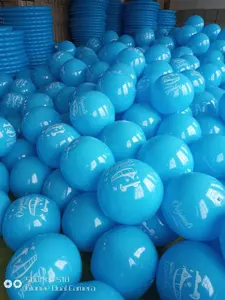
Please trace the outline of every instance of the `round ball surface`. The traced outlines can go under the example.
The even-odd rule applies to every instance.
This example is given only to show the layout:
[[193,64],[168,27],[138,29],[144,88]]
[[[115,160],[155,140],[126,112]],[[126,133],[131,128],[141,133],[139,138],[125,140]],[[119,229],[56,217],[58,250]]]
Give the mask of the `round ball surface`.
[[56,97],[54,103],[57,111],[62,114],[70,112],[69,111],[70,104],[72,97],[73,93],[77,90],[76,89],[75,87],[66,87],[62,88]]
[[169,48],[170,51],[173,51],[175,48],[175,43],[174,39],[168,36],[166,36],[158,38],[155,42],[155,44],[158,44],[163,45]]
[[134,70],[130,65],[123,63],[114,63],[116,64],[112,64],[109,69],[110,72],[114,72],[120,74],[127,74],[133,81],[135,85],[137,81],[137,76]]
[[183,140],[187,144],[191,143],[201,138],[201,129],[196,119],[195,120],[192,116],[181,114],[174,114],[176,115],[171,115],[162,120],[162,121],[157,131],[157,135],[171,135],[179,138]]
[[10,176],[10,189],[15,197],[21,197],[27,194],[40,194],[43,185],[47,177],[51,170],[45,165],[36,157],[31,156],[20,160],[14,165],[11,171]]
[[157,44],[159,45],[153,45],[152,47],[148,48],[146,52],[145,51],[145,55],[146,63],[148,64],[154,61],[162,60],[168,62],[169,64],[171,57],[171,53],[168,47],[167,47],[163,45]]
[[7,93],[2,99],[0,105],[0,110],[2,114],[6,117],[18,115],[20,115],[21,109],[25,101],[25,97],[20,94],[16,93]]
[[58,51],[66,52],[71,54],[71,55],[75,56],[76,51],[76,47],[71,41],[65,40],[58,44]]
[[54,109],[54,104],[52,100],[47,94],[41,93],[35,93],[33,94],[28,96],[25,101],[22,107],[21,108],[21,113],[23,116],[32,109],[36,107],[49,107]]
[[188,40],[187,46],[191,48],[194,54],[194,55],[199,56],[203,54],[207,53],[210,47],[210,41],[207,35],[203,33],[199,33],[194,35]]
[[150,83],[150,84],[155,82],[158,78],[164,75],[166,75],[174,72],[174,71],[170,64],[164,61],[155,61],[153,62],[148,64],[145,68],[143,73],[143,77],[138,81],[140,82],[146,75],[148,79],[148,80]]
[[113,123],[115,120],[115,111],[114,107],[112,103],[107,96],[102,93],[98,91],[92,91],[83,93],[79,96],[75,96],[71,102],[70,109],[70,116],[71,122],[73,126],[81,135],[94,136],[98,136],[103,129],[108,125]]
[[135,46],[135,42],[132,36],[125,34],[123,36],[122,34],[119,38],[119,42],[123,43],[124,44],[128,47],[133,47]]
[[51,168],[59,168],[61,155],[62,153],[70,143],[80,136],[76,130],[72,126],[62,123],[58,123],[48,127],[47,129],[42,132],[37,141],[36,148],[37,146],[37,153],[41,161],[46,165]]
[[130,158],[135,158],[141,146],[145,143],[146,139],[145,135],[141,127],[134,123],[129,121],[117,121],[105,127],[101,133],[99,137],[111,150],[114,156],[116,161],[119,161],[123,159]]
[[64,63],[60,69],[60,78],[63,83],[68,86],[74,86],[74,87],[80,84],[85,81],[85,74],[87,67],[87,66],[85,63],[78,59],[68,60],[65,64]]
[[2,98],[5,94],[9,92],[10,88],[13,83],[13,80],[11,75],[2,73],[0,75],[0,97]]
[[[11,289],[7,289],[8,296],[12,299],[21,299],[21,294],[24,295],[24,299],[29,299],[40,300],[42,297],[47,300],[53,300],[61,294],[60,289],[66,288],[66,286],[71,285],[80,281],[82,270],[82,261],[78,250],[74,243],[65,236],[57,233],[51,233],[47,234],[41,234],[31,239],[15,252],[8,264],[6,271],[6,278],[12,281],[18,279],[22,281],[23,285],[19,288],[12,287]],[[33,289],[29,289],[31,274],[37,278],[44,278],[49,279],[45,283],[47,289],[43,291],[43,280],[33,280],[32,285]],[[55,291],[56,284],[55,280],[50,280],[49,274],[53,274],[58,278],[66,278],[68,281],[60,280],[57,284],[59,291]],[[17,268],[22,265],[27,266],[27,268]]]
[[202,31],[204,27],[204,21],[202,17],[198,15],[194,15],[190,17],[189,17],[187,21],[186,20],[185,25],[191,25],[195,27],[198,33]]
[[5,213],[7,209],[11,203],[11,202],[8,196],[4,191],[0,191],[0,237],[2,234],[2,226],[5,214]]
[[0,117],[0,156],[1,158],[7,155],[11,150],[16,142],[16,133],[12,125],[5,119]]
[[137,31],[134,37],[135,41],[137,46],[143,47],[151,45],[154,41],[155,40],[155,36],[154,32],[151,28],[147,27],[143,27],[143,28]]
[[192,102],[194,97],[194,89],[192,84],[190,80],[185,76],[179,73],[173,73],[171,74],[165,75],[159,78],[154,84],[151,90],[151,103],[158,112],[162,114],[169,114],[176,113],[177,111],[186,109]]
[[191,82],[194,88],[194,92],[197,93],[206,91],[205,90],[206,84],[204,76],[199,72],[194,70],[186,70],[188,71],[184,71],[183,73]]
[[15,251],[22,246],[25,242],[39,234],[48,233],[56,233],[60,231],[60,223],[61,223],[59,210],[57,206],[50,198],[37,194],[31,194],[18,199],[11,204],[8,208],[5,214],[3,223],[3,227],[2,231],[4,240],[8,247]]
[[88,82],[84,82],[86,83],[83,83],[77,86],[74,93],[73,92],[73,96],[79,96],[83,94],[84,93],[91,91],[95,91],[97,86],[96,85],[96,84]]
[[186,60],[182,57],[183,58],[173,58],[170,62],[170,64],[175,73],[181,73],[183,72],[191,69],[191,67],[188,61]]
[[192,69],[196,70],[197,69],[200,67],[200,62],[198,58],[196,56],[192,55],[186,55],[182,56],[184,59],[188,61]]
[[27,141],[26,140],[21,138],[22,139],[17,139],[16,143],[14,145],[11,150],[2,160],[3,164],[9,169],[7,170],[11,170],[14,165],[15,165],[17,161],[22,159],[28,156],[36,156],[36,150],[35,146],[31,144]]
[[12,91],[10,92],[21,94],[22,96],[26,96],[35,93],[36,89],[36,88],[31,79],[16,79],[13,83],[10,89]]
[[77,246],[80,251],[92,252],[97,241],[102,235],[104,233],[116,225],[113,220],[107,217],[101,210],[98,203],[96,193],[83,193],[83,194],[76,196],[73,200],[69,202],[64,212],[62,220],[62,229],[65,235],[67,235]]
[[10,192],[9,191],[9,173],[7,168],[1,161],[0,164],[0,191],[2,191],[6,193]]
[[146,221],[142,222],[142,223],[139,227],[140,229],[148,235],[156,247],[161,247],[170,244],[178,238],[178,235],[171,230],[167,224],[163,215],[160,209],[155,215]]
[[183,46],[187,46],[186,45],[191,37],[199,32],[197,30],[193,25],[186,25],[182,27],[181,27],[179,31],[177,32],[176,37],[176,41],[177,41],[179,45]]
[[177,47],[171,54],[173,59],[174,58],[183,58],[185,56],[192,56],[194,55],[192,50],[189,47],[185,46],[179,46],[181,47]]
[[148,139],[154,136],[155,136],[158,127],[161,121],[161,117],[157,111],[153,109],[150,105],[147,104],[135,103],[125,112],[123,116],[123,120],[130,121],[140,126],[143,131],[145,135],[146,139]]
[[106,45],[112,42],[116,42],[119,38],[118,34],[114,31],[110,30],[107,30],[104,34],[102,40],[102,44],[105,45]]
[[79,190],[86,191],[92,191],[97,190],[98,181],[102,173],[109,167],[114,164],[114,158],[112,153],[108,146],[101,141],[95,138],[91,137],[81,137],[73,141],[66,149],[62,154],[60,164],[60,168],[63,176],[67,182],[70,186]]
[[166,221],[170,228],[180,236],[186,239],[198,241],[208,241],[213,240],[219,237],[222,221],[225,210],[225,191],[223,185],[213,177],[202,173],[192,173],[188,174],[184,174],[179,177],[172,179],[165,188],[164,198],[162,205],[162,211]]
[[142,73],[145,67],[145,65],[146,63],[144,54],[138,49],[136,48],[129,47],[129,48],[122,50],[117,56],[117,62],[127,64],[133,68],[136,73],[137,77],[139,77]]
[[214,41],[216,40],[218,36],[221,31],[221,27],[217,24],[209,24],[204,27],[203,32],[204,33],[209,37],[210,41]]
[[54,109],[47,107],[38,107],[34,108],[24,116],[22,123],[22,131],[24,136],[30,143],[35,144],[38,138],[45,129],[50,126],[57,123],[60,123],[60,116]]
[[61,212],[63,212],[65,208],[69,201],[73,199],[78,193],[79,192],[75,189],[70,187],[65,180],[62,175],[59,169],[52,171],[49,175],[48,175],[42,188],[42,194],[52,199],[57,205]]
[[91,38],[87,41],[87,42],[86,46],[91,49],[95,51],[97,54],[98,52],[102,47],[102,44],[100,39],[95,37]]
[[50,70],[47,65],[46,67],[45,65],[43,66],[39,66],[35,68],[35,69],[31,71],[31,78],[33,82],[36,86],[38,88],[39,88],[50,83],[54,81],[54,78],[50,71]]
[[198,70],[202,75],[205,79],[206,85],[206,87],[214,86],[219,87],[222,81],[222,73],[220,69],[220,68],[215,65],[211,64],[204,64],[206,65],[202,65]]
[[196,117],[203,114],[214,116],[217,116],[218,114],[218,104],[216,98],[210,93],[206,91],[204,92],[203,92],[195,94],[195,96],[193,101],[191,105],[192,113],[193,111],[193,116]]
[[167,135],[153,137],[147,141],[141,148],[138,154],[137,158],[142,161],[150,165],[159,175],[161,179],[165,182],[169,181],[173,178],[181,175],[182,174],[189,173],[193,171],[194,165],[193,157],[190,150],[184,141],[176,137]]
[[163,194],[163,184],[157,173],[148,165],[138,160],[127,159],[119,162],[104,172],[100,179],[98,186],[98,202],[102,211],[115,222],[126,225],[137,225],[146,220],[154,216],[154,215],[158,210],[162,202]]
[[109,68],[109,64],[103,61],[98,61],[90,66],[86,71],[86,81],[89,82],[97,83],[97,82],[104,74],[108,69]]
[[211,298],[208,290],[203,286],[204,278],[207,278],[208,284],[212,287],[214,292],[218,295],[219,299],[223,296],[224,291],[222,285],[225,275],[224,267],[220,257],[218,255],[212,248],[203,243],[188,241],[180,242],[168,249],[161,258],[158,266],[156,282],[157,285],[157,289],[161,299],[175,300],[177,296],[181,299],[189,299],[199,297],[205,300],[210,300]]
[[40,89],[40,91],[46,94],[53,100],[55,100],[55,99],[60,91],[66,86],[61,82],[57,81],[53,81],[55,82],[52,82],[44,86]]
[[[91,265],[91,270],[95,280],[99,280],[102,281],[116,289],[126,299],[137,299],[141,298],[152,284],[155,276],[157,261],[157,253],[153,244],[146,234],[136,227],[128,226],[118,226],[103,234],[97,242],[92,256]],[[136,267],[130,267],[131,264]]]
[[106,72],[99,80],[97,84],[97,90],[101,92],[107,96],[114,106],[115,108],[115,112],[118,113],[123,112],[129,108],[133,103],[135,99],[135,86],[133,81],[128,74],[120,74],[113,72]]
[[51,72],[56,79],[59,79],[60,77],[60,68],[68,61],[75,58],[74,57],[72,54],[66,52],[58,51],[55,53],[54,53],[50,60],[49,59],[48,65]]
[[223,122],[218,118],[212,116],[206,115],[201,115],[196,118],[196,119],[199,124],[201,128],[202,136],[208,135],[211,134],[221,135],[225,135],[225,126]]
[[193,155],[194,161],[194,170],[197,172],[201,172],[212,176],[218,179],[225,179],[225,150],[224,146],[225,140],[225,136],[219,135],[207,135],[195,142],[190,145],[190,149]]
[[120,42],[112,42],[102,47],[98,54],[98,58],[102,61],[109,63],[107,64],[112,64],[115,60],[116,59],[118,54],[123,50],[127,48],[128,47],[124,44]]

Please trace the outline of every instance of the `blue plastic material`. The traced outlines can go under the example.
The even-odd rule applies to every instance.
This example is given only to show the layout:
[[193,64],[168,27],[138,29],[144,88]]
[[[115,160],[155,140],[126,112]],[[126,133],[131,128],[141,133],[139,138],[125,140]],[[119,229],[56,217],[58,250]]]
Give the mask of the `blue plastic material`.
[[38,107],[47,107],[54,108],[54,104],[52,100],[47,94],[41,93],[35,93],[27,97],[21,108],[21,113],[23,116],[28,112],[32,110],[33,108]]
[[218,114],[218,105],[219,105],[215,97],[210,93],[206,91],[204,92],[203,92],[195,94],[195,96],[193,101],[191,105],[192,113],[193,111],[193,116],[196,117],[200,115],[205,114],[213,116],[217,116]]
[[74,60],[70,60],[64,63],[60,69],[60,78],[63,83],[68,86],[76,86],[84,82],[85,78],[85,74],[87,67],[87,65],[82,61],[78,59],[72,59]]
[[66,87],[62,88],[56,97],[54,103],[57,111],[62,114],[63,113],[68,113],[69,111],[70,103],[72,99],[72,96],[76,89],[75,87]]
[[201,115],[196,118],[196,119],[200,126],[201,127],[202,135],[203,136],[211,134],[224,135],[225,135],[225,125],[222,121],[221,119],[212,116],[206,115]]
[[134,37],[135,41],[137,46],[143,47],[152,45],[155,39],[155,35],[153,30],[149,27],[144,27],[137,31]]
[[2,226],[5,214],[5,213],[7,209],[11,203],[11,202],[8,196],[4,191],[0,191],[0,200],[1,198],[0,203],[0,238],[2,235]]
[[14,129],[10,123],[5,119],[1,117],[0,118],[0,158],[1,158],[7,155],[11,150],[16,142],[16,133]]
[[220,85],[222,81],[222,73],[219,67],[215,65],[211,64],[204,64],[206,65],[202,65],[198,70],[203,76],[205,78],[206,86],[207,87],[213,86],[217,87],[220,86]]
[[9,173],[7,168],[1,161],[0,166],[0,190],[6,193],[10,192],[9,191]]
[[217,24],[209,24],[204,27],[203,32],[204,33],[208,36],[211,42],[216,40],[221,31],[221,27]]
[[191,48],[194,54],[194,55],[199,56],[203,54],[207,53],[210,47],[210,41],[207,35],[203,33],[199,33],[194,35],[188,40],[187,46]]
[[204,26],[204,21],[202,17],[198,15],[194,15],[190,17],[189,17],[187,21],[186,20],[185,25],[190,25],[194,26],[197,30],[197,32],[201,32],[203,30]]
[[152,47],[148,48],[146,52],[145,51],[145,55],[146,63],[148,64],[154,61],[162,60],[168,62],[169,64],[171,57],[171,53],[168,47],[167,47],[163,45],[153,45]]
[[195,93],[204,92],[205,90],[206,84],[204,76],[202,74],[195,70],[188,70],[183,72],[183,74],[191,81],[194,88]]
[[109,66],[109,64],[105,62],[101,61],[100,61],[91,65],[86,71],[86,81],[89,82],[97,83],[97,82],[101,76],[103,76],[106,71],[108,70]]

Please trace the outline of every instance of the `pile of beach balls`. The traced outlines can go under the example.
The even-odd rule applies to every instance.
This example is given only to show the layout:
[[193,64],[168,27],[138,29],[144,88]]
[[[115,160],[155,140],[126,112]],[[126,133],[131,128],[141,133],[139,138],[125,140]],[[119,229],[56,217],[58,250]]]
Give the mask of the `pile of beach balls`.
[[[201,16],[191,16],[183,27],[173,29],[168,36],[156,39],[153,31],[145,27],[133,36],[126,35],[118,36],[114,31],[107,31],[102,39],[91,38],[85,46],[76,48],[71,42],[65,41],[57,45],[54,53],[46,65],[24,70],[13,77],[0,73],[0,191],[0,232],[7,246],[15,252],[7,266],[4,284],[10,299],[54,300],[90,299],[103,300],[141,299],[155,281],[160,298],[164,300],[199,299],[224,299],[225,261],[225,159],[225,33],[216,23],[205,26]],[[94,281],[81,283],[83,251],[91,253],[90,269]],[[159,258],[156,248],[174,243],[180,236],[187,241],[175,243]]]

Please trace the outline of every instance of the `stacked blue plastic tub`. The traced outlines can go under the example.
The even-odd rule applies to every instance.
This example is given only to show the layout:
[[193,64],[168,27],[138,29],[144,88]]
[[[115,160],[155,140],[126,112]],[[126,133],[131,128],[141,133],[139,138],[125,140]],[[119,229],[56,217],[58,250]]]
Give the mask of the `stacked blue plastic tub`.
[[24,40],[24,35],[23,31],[15,30],[13,30],[13,28],[9,26],[5,26],[1,25],[0,28],[0,73],[4,73],[13,74],[18,72],[22,70],[28,66],[28,59],[25,51]]
[[26,52],[29,59],[29,63],[30,67],[34,67],[38,65],[44,64],[52,54],[54,41],[53,36],[53,24],[51,7],[47,6],[27,6],[25,7],[12,7],[2,8],[3,14],[3,19],[5,24],[11,26],[16,29],[24,31],[24,39]]
[[82,45],[86,44],[89,39],[93,37],[97,38],[101,38],[105,32],[106,26],[106,12],[108,4],[108,0],[71,0],[70,15],[71,15],[70,22],[70,26],[72,35],[72,39],[73,39],[76,45]]
[[123,30],[125,34],[132,34],[136,32],[145,27],[149,27],[153,29],[155,31],[157,27],[158,11],[159,11],[160,3],[149,0],[133,0],[135,1],[128,2],[124,4],[124,23]]
[[161,36],[159,35],[163,36],[168,35],[172,28],[173,29],[175,27],[176,23],[176,11],[172,10],[160,10],[158,16],[158,35]]
[[106,26],[106,30],[111,30],[116,32],[120,35],[122,32],[122,28],[123,10],[124,4],[120,1],[122,0],[110,0],[109,3],[107,11],[107,17]]

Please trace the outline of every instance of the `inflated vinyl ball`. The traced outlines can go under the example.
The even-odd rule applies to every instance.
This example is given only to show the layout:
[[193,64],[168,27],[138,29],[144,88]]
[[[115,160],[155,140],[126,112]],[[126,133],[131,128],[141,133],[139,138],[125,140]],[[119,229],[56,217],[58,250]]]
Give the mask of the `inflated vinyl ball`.
[[42,87],[39,91],[46,94],[54,101],[58,94],[65,86],[63,83],[58,81],[53,81],[55,82],[52,82]]
[[164,182],[167,182],[173,178],[179,176],[183,174],[192,172],[194,167],[194,163],[192,154],[185,142],[178,138],[173,136],[165,135],[160,135],[152,138],[147,141],[141,148],[137,156],[138,159],[150,165],[159,175]]
[[36,146],[30,143],[24,139],[20,138],[21,139],[17,139],[16,142],[9,153],[1,159],[4,164],[8,169],[10,171],[17,161],[29,156],[36,156]]
[[87,67],[87,65],[82,61],[78,59],[74,59],[69,61],[68,60],[65,64],[64,63],[60,69],[59,74],[60,72],[60,78],[63,83],[68,86],[72,86],[74,87],[80,84],[85,81],[85,75]]
[[186,55],[182,56],[184,59],[188,61],[192,69],[196,70],[197,69],[200,67],[200,62],[198,58],[196,56],[192,55]]
[[203,32],[204,33],[209,37],[210,41],[215,41],[220,33],[221,31],[221,27],[217,24],[209,24],[204,27]]
[[22,122],[22,129],[23,135],[30,143],[35,144],[38,138],[42,132],[43,131],[48,127],[54,124],[59,123],[60,123],[60,115],[53,109],[49,107],[38,107],[34,108],[25,115]]
[[191,105],[191,107],[193,114],[194,117],[201,116],[199,115],[205,114],[213,116],[217,116],[218,114],[218,104],[216,98],[210,93],[206,91],[203,92],[197,93],[196,93],[193,101]]
[[62,175],[59,169],[56,169],[48,175],[42,188],[42,189],[41,193],[46,196],[50,198],[54,201],[55,201],[61,212],[63,212],[65,208],[69,201],[73,199],[79,192],[75,189],[70,187],[65,180]]
[[184,26],[179,28],[179,29],[176,34],[176,40],[178,44],[182,46],[186,46],[190,38],[194,35],[198,33],[197,29],[192,25],[186,25]]
[[28,96],[24,102],[21,108],[21,113],[23,116],[32,109],[36,107],[49,107],[54,109],[54,104],[52,100],[47,94],[41,93],[35,93],[33,94]]
[[204,54],[209,50],[210,46],[210,41],[207,35],[203,33],[199,33],[194,35],[188,40],[187,46],[191,48],[195,56],[200,56]]
[[8,93],[10,89],[12,84],[13,84],[13,79],[11,75],[2,73],[0,75],[0,96],[1,98],[6,94]]
[[145,143],[146,139],[145,135],[143,131],[140,126],[132,122],[123,120],[121,121],[117,121],[105,127],[101,133],[99,137],[111,150],[114,156],[116,161],[119,161],[123,159],[130,158],[135,158],[141,146]]
[[189,47],[185,46],[182,46],[178,47],[172,51],[171,56],[172,54],[172,58],[183,58],[185,56],[194,56],[193,52]]
[[58,44],[58,51],[66,52],[71,54],[71,55],[75,56],[76,52],[76,47],[71,41],[65,40]]
[[2,227],[5,214],[7,209],[11,203],[10,199],[7,194],[7,193],[1,190],[0,193],[0,238],[2,235]]
[[7,93],[2,99],[0,105],[0,110],[1,112],[5,117],[17,115],[19,116],[22,108],[25,101],[25,97],[20,94],[16,93]]
[[67,183],[72,187],[82,191],[93,191],[97,190],[97,185],[100,177],[104,170],[108,168],[113,165],[115,161],[112,152],[106,144],[99,140],[93,137],[81,137],[73,141],[66,149],[62,154],[60,164],[60,168],[63,176]]
[[33,82],[36,86],[38,88],[39,88],[50,83],[54,81],[54,78],[50,71],[50,70],[47,65],[42,65],[44,66],[39,66],[35,68],[31,72],[31,78]]
[[144,54],[139,50],[139,49],[130,47],[126,49],[125,49],[118,54],[116,59],[118,63],[123,63],[127,64],[133,68],[136,73],[137,77],[139,77],[142,73],[145,67],[145,65],[146,63]]
[[95,91],[97,87],[97,85],[93,83],[89,82],[85,82],[83,83],[82,83],[76,87],[74,92],[73,95],[74,96],[79,96],[83,94],[84,93],[91,91]]
[[97,241],[102,235],[104,233],[115,226],[117,224],[104,214],[101,210],[99,206],[96,193],[84,193],[77,196],[72,200],[68,204],[63,214],[62,221],[62,227],[63,233],[69,237],[74,243],[80,251],[92,252]]
[[128,47],[126,45],[122,43],[117,41],[118,42],[112,42],[108,44],[101,48],[101,49],[98,54],[98,58],[100,59],[100,61],[108,62],[106,63],[111,64],[116,60],[118,54],[122,51]]
[[198,70],[204,77],[205,78],[206,86],[207,87],[214,86],[219,87],[222,81],[222,73],[219,67],[215,65],[211,64],[204,64],[206,65],[202,65]]
[[154,136],[161,121],[161,117],[159,113],[150,106],[149,104],[135,103],[125,112],[123,116],[123,120],[130,121],[140,126],[143,131],[145,135],[146,139],[148,139]]
[[60,77],[60,68],[61,68],[63,64],[72,59],[74,59],[74,56],[70,53],[60,51],[56,51],[58,52],[54,53],[50,60],[49,59],[48,65],[51,72],[55,78],[55,79],[59,79]]
[[204,92],[206,87],[206,84],[204,76],[199,72],[195,70],[187,70],[182,73],[191,81],[194,88],[194,91],[195,93]]
[[103,129],[108,125],[113,123],[115,120],[115,111],[114,107],[112,103],[107,96],[102,93],[98,91],[92,91],[83,93],[79,96],[73,97],[71,102],[70,109],[70,116],[71,122],[74,128],[82,135],[94,136],[98,136]]
[[198,241],[212,241],[219,237],[224,214],[225,212],[225,191],[223,185],[215,178],[202,173],[192,173],[188,174],[184,174],[179,177],[172,179],[165,188],[164,198],[161,208],[166,221],[170,228],[180,236],[186,239]]
[[102,281],[116,289],[126,299],[140,299],[151,286],[154,279],[158,260],[157,253],[153,244],[149,237],[138,228],[131,226],[118,226],[103,234],[98,240],[94,249],[91,261],[91,271],[95,279]]
[[198,15],[194,15],[190,17],[189,17],[187,21],[186,20],[185,25],[191,25],[195,27],[198,33],[202,31],[204,27],[204,21],[202,17]]
[[110,67],[108,63],[103,61],[98,61],[90,66],[86,71],[86,76],[85,78],[87,82],[90,82],[97,83],[97,82],[101,76],[102,77],[104,74],[108,69]]
[[[145,68],[143,73],[143,77],[139,80],[139,85],[140,83],[140,82],[146,75],[150,83],[150,85],[154,83],[158,78],[164,75],[166,75],[174,72],[174,71],[170,64],[164,61],[155,61],[153,62],[148,64]],[[140,89],[140,86],[139,87]]]
[[65,87],[60,90],[60,91],[57,95],[55,99],[54,104],[56,108],[57,111],[61,114],[68,113],[69,111],[70,102],[72,98],[72,96],[76,89],[75,87]]
[[16,142],[16,133],[12,125],[5,119],[1,117],[0,118],[0,158],[1,158],[7,155],[11,150]]
[[112,64],[108,70],[111,72],[114,72],[120,74],[126,74],[130,76],[134,83],[135,85],[137,81],[137,76],[134,69],[130,65],[123,63],[114,63],[116,64]]
[[225,126],[224,122],[220,119],[219,118],[208,115],[201,115],[197,117],[196,118],[196,119],[199,124],[201,129],[202,135],[203,136],[211,134],[221,135],[225,135]]
[[206,54],[201,57],[202,64],[215,64],[219,62],[220,60],[220,62],[224,62],[224,57],[221,51],[217,50],[209,49],[209,50]]
[[194,170],[197,172],[201,172],[212,176],[218,179],[225,179],[225,150],[224,146],[225,140],[225,136],[219,135],[207,135],[195,142],[190,145],[190,149],[193,155],[194,161]]
[[120,36],[118,41],[124,44],[128,47],[133,47],[135,46],[135,42],[132,36],[125,34],[124,34]]
[[101,92],[107,96],[114,106],[115,107],[115,111],[116,113],[120,113],[126,111],[133,103],[135,99],[135,93],[136,95],[135,87],[134,83],[130,76],[126,74],[120,74],[113,72],[106,72],[99,80],[97,84],[97,90]]
[[64,150],[68,145],[80,136],[78,132],[71,126],[63,123],[59,123],[52,125],[42,132],[40,136],[38,137],[36,146],[38,155],[41,161],[46,165],[51,168],[59,168],[61,155]]
[[110,30],[107,30],[104,34],[102,38],[102,42],[103,46],[109,44],[109,43],[117,41],[119,38],[118,34],[114,31]]
[[144,47],[152,45],[155,39],[155,35],[153,30],[149,27],[143,27],[143,28],[137,31],[134,37],[136,44],[139,47]]
[[185,76],[179,73],[174,73],[166,75],[159,78],[154,84],[151,89],[151,99],[150,101],[152,105],[159,113],[164,114],[169,114],[176,113],[177,111],[186,109],[192,102],[194,98],[194,88],[190,80]]
[[145,55],[146,63],[148,64],[154,61],[156,61],[160,60],[165,61],[169,63],[171,58],[171,53],[169,49],[169,48],[163,45],[157,44],[159,45],[154,45],[146,50]]
[[93,38],[89,38],[86,45],[87,47],[93,50],[94,50],[97,54],[102,47],[102,44],[100,39],[96,37],[91,37]]
[[119,162],[104,172],[100,179],[98,186],[98,202],[103,212],[115,222],[126,225],[137,225],[146,220],[154,216],[154,215],[158,210],[162,202],[163,194],[163,185],[161,180],[157,173],[148,165],[138,160],[127,159]]
[[15,251],[19,248],[26,242],[33,237],[39,234],[48,233],[56,233],[60,231],[60,212],[55,202],[54,202],[48,197],[37,194],[31,194],[18,199],[11,204],[8,208],[5,214],[3,223],[2,232],[4,240],[7,246],[11,249]]
[[[21,298],[22,294],[24,299],[40,300],[42,298],[49,300],[60,297],[61,291],[65,288],[79,282],[81,278],[82,268],[82,261],[78,250],[74,243],[65,236],[57,233],[50,233],[46,234],[40,234],[26,242],[22,247],[17,250],[10,260],[6,269],[6,278],[12,281],[19,280],[22,282],[22,287],[18,281],[16,286],[13,285],[7,292],[9,297],[16,300]],[[42,289],[44,285],[46,288]]]
[[157,131],[157,135],[169,135],[177,137],[183,140],[184,140],[184,142],[188,144],[201,138],[201,129],[196,119],[195,120],[192,116],[180,114],[176,114],[167,117],[163,119]]
[[169,48],[170,51],[173,51],[175,48],[175,41],[173,40],[174,39],[168,36],[163,36],[165,37],[161,37],[156,40],[154,44],[157,44],[164,45]]
[[138,226],[140,229],[148,235],[156,247],[160,247],[165,246],[171,243],[177,239],[178,235],[171,230],[167,224],[161,210],[159,210],[155,215],[146,221],[142,222],[140,226]]
[[188,70],[191,70],[191,67],[189,62],[182,57],[183,58],[175,58],[171,59],[170,64],[175,73],[181,73]]
[[27,194],[40,194],[43,185],[47,177],[51,170],[45,165],[36,157],[31,156],[20,160],[14,165],[11,171],[10,176],[10,189],[12,193],[15,197],[21,197]]
[[73,290],[62,293],[58,299],[59,300],[73,300],[75,296],[76,297],[79,297],[79,300],[106,300],[104,299],[111,300],[124,300],[124,299],[115,289],[108,285],[102,282],[98,281],[89,281],[87,282],[83,282],[73,285]]
[[[200,299],[209,300],[217,294],[219,299],[222,299],[224,293],[223,284],[225,277],[225,271],[222,259],[213,249],[204,243],[189,241],[184,241],[176,244],[166,251],[161,258],[158,266],[156,282],[157,286],[157,290],[161,299],[173,300],[176,299]],[[206,288],[205,281],[210,287],[210,289]]]
[[27,96],[36,92],[36,87],[29,77],[28,79],[16,79],[11,86],[10,90],[11,92],[20,94],[24,96]]
[[0,164],[0,190],[6,192],[4,193],[8,193],[9,191],[9,172],[6,166],[1,161]]

